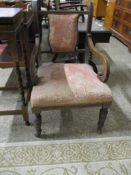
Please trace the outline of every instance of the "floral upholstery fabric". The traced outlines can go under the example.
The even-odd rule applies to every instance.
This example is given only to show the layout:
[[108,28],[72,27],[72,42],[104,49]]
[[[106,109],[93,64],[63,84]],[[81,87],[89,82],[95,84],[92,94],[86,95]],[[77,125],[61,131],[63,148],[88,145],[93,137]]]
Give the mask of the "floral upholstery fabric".
[[76,46],[77,42],[78,34],[77,29],[78,31],[78,15],[76,14],[72,14],[66,15],[68,14],[58,15],[55,14],[51,15],[51,14],[47,17],[49,17],[49,28],[50,26],[49,33],[49,40],[50,46],[53,52],[71,52],[75,51]]
[[36,109],[53,108],[65,107],[86,106],[108,104],[112,103],[112,96],[110,88],[105,84],[100,81],[97,77],[97,76],[89,65],[85,64],[64,64],[60,63],[56,64],[51,63],[49,64],[44,64],[39,68],[38,73],[39,81],[38,85],[34,86],[32,91],[31,98],[31,102],[32,108]]

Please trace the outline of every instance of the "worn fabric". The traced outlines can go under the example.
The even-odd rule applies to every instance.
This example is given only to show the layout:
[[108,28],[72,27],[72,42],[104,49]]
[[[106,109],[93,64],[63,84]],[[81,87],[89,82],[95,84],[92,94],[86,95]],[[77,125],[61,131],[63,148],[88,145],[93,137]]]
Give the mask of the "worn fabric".
[[39,81],[38,85],[34,86],[31,96],[31,102],[32,108],[49,108],[81,106],[96,105],[103,104],[107,104],[111,103],[112,99],[111,91],[108,86],[100,81],[97,77],[97,76],[89,65],[83,64],[64,64],[60,63],[56,64],[50,63],[52,64],[43,64],[39,69],[38,73]]
[[47,17],[49,17],[49,40],[50,46],[53,52],[71,52],[75,51],[76,46],[77,42],[78,32],[77,33],[78,27],[78,23],[77,25],[78,19],[78,15],[76,14],[65,14],[61,15],[57,14],[51,14]]

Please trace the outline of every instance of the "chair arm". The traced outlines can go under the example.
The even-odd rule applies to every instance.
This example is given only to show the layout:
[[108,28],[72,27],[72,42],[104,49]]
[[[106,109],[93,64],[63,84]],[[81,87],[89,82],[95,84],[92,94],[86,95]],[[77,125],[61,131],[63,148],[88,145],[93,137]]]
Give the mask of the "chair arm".
[[106,82],[107,81],[109,77],[110,69],[108,61],[108,57],[104,54],[96,49],[96,48],[93,43],[91,36],[88,36],[87,39],[87,47],[89,47],[89,49],[92,55],[102,63],[102,74],[99,74],[98,72],[98,76],[102,82]]

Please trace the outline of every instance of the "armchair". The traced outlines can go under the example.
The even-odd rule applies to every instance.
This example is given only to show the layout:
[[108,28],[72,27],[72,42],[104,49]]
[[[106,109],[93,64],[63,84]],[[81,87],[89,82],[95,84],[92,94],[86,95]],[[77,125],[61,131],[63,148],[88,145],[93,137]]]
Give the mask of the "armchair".
[[[102,129],[107,115],[109,106],[111,105],[112,99],[112,94],[110,88],[103,82],[107,81],[109,74],[109,70],[108,59],[105,55],[101,53],[94,47],[91,36],[90,30],[88,30],[86,42],[86,47],[88,47],[93,55],[101,62],[102,66],[102,72],[97,74],[93,70],[91,66],[85,63],[86,64],[75,63],[71,64],[63,63],[53,63],[43,64],[38,68],[38,72],[36,74],[35,63],[35,56],[31,62],[30,69],[32,77],[32,81],[33,87],[31,95],[31,104],[32,110],[36,116],[36,136],[39,137],[41,136],[41,124],[42,122],[41,111],[45,110],[66,108],[85,107],[93,106],[91,107],[99,106],[101,107],[99,115],[99,119],[97,129],[98,133],[102,133]],[[51,49],[53,53],[61,53],[76,52],[77,50],[76,45],[78,41],[78,21],[79,15],[74,13],[61,13],[63,12],[56,13],[48,15],[49,21],[49,41]],[[90,29],[90,26],[87,27]]]

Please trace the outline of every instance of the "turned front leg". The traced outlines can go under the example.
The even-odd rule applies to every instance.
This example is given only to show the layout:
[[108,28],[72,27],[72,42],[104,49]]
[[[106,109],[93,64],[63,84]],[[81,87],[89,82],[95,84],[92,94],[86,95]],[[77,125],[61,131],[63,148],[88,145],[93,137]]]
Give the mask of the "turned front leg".
[[42,118],[40,113],[36,113],[38,114],[35,114],[36,118],[35,123],[36,132],[35,136],[37,137],[41,137],[41,133],[42,129],[41,131]]
[[108,112],[108,108],[107,107],[103,107],[100,109],[99,118],[98,125],[97,132],[101,134],[102,134],[102,129],[104,125],[104,123],[106,119]]

